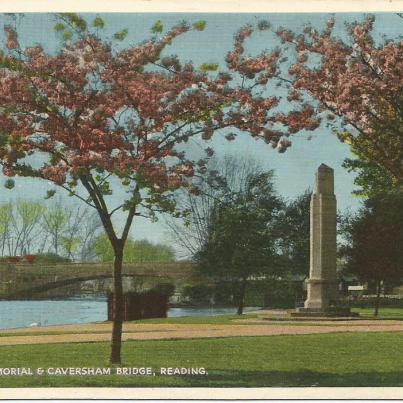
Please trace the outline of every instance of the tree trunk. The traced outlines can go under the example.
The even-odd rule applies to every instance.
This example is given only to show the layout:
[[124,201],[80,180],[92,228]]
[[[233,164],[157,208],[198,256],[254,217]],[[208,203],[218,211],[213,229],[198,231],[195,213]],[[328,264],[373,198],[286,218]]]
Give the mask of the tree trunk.
[[381,280],[377,281],[377,292],[376,296],[375,305],[374,316],[377,317],[379,312],[380,299],[381,289]]
[[123,245],[118,245],[114,245],[115,253],[113,272],[113,293],[112,310],[114,315],[113,320],[112,338],[111,347],[110,364],[121,364],[121,342],[122,336],[123,314],[123,293],[122,276],[123,254]]
[[238,315],[242,315],[244,307],[245,298],[247,282],[247,278],[243,278],[241,283],[240,292],[240,296],[238,308],[237,313]]

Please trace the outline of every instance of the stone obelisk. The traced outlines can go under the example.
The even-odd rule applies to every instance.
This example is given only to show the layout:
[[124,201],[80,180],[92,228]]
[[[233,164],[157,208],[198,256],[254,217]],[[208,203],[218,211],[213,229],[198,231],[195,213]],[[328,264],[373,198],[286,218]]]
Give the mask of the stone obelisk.
[[307,289],[307,298],[305,302],[304,307],[301,311],[309,312],[326,312],[332,302],[336,302],[338,294],[336,267],[336,198],[334,194],[334,174],[333,169],[322,163],[317,170],[314,191],[312,195],[310,207],[310,274]]

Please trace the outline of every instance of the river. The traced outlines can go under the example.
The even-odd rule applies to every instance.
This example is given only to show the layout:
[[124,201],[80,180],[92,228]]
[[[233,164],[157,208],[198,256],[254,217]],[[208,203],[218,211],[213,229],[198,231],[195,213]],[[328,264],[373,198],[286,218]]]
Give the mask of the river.
[[[66,324],[87,323],[107,320],[107,303],[105,299],[96,299],[76,298],[78,299],[60,300],[34,300],[12,301],[0,301],[0,329],[5,329],[26,327],[33,326],[45,326]],[[223,314],[236,314],[236,308],[170,308],[168,311],[168,317],[199,316],[211,316]],[[244,311],[249,311],[259,309],[257,308],[247,307]]]

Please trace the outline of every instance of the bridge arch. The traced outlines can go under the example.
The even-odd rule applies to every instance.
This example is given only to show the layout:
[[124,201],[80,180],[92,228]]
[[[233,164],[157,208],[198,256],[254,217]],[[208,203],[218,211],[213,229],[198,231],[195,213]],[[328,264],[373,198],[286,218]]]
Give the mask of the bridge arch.
[[[7,267],[0,266],[0,284],[8,284],[7,289],[2,289],[1,296],[5,299],[15,299],[24,298],[51,290],[86,281],[112,278],[112,264],[104,263],[88,263],[82,264],[70,263],[68,264],[57,264],[50,266],[40,266],[23,264],[7,265]],[[155,282],[172,282],[176,285],[193,282],[198,277],[193,264],[186,262],[163,262],[159,263],[130,263],[124,265],[122,277],[135,277],[145,279],[151,279]]]

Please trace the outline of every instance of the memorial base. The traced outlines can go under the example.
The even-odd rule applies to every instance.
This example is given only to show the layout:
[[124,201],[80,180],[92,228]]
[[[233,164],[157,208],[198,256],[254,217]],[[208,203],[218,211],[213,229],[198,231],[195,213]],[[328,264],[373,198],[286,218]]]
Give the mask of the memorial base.
[[292,317],[314,317],[312,318],[319,317],[347,317],[345,318],[354,317],[358,317],[360,314],[351,311],[349,307],[330,307],[326,309],[314,308],[298,308],[293,312],[290,313]]

